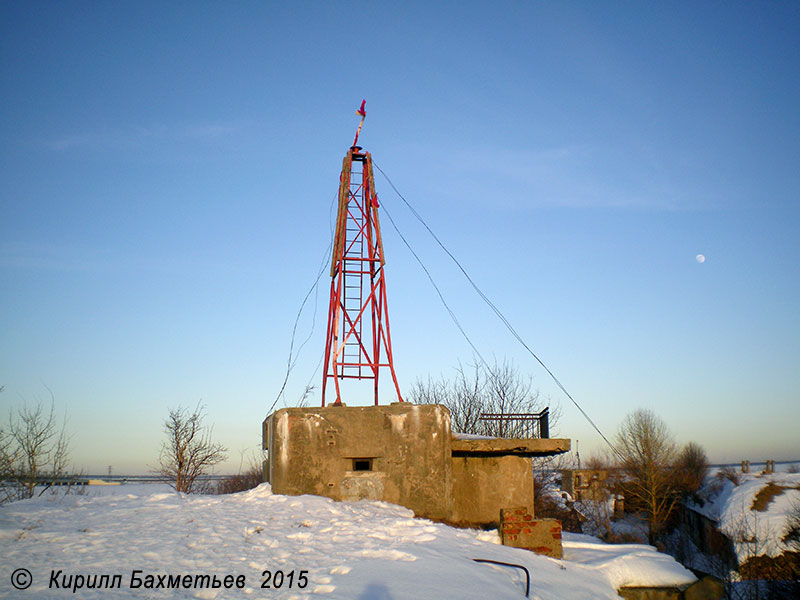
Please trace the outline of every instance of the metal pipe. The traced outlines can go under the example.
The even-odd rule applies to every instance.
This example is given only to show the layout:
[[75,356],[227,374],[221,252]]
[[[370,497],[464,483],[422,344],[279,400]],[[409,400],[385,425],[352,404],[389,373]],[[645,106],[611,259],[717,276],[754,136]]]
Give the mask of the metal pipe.
[[488,559],[472,559],[473,561],[481,563],[486,563],[515,568],[521,569],[525,572],[526,578],[526,584],[525,597],[528,598],[530,590],[530,574],[527,568],[522,565],[510,563]]

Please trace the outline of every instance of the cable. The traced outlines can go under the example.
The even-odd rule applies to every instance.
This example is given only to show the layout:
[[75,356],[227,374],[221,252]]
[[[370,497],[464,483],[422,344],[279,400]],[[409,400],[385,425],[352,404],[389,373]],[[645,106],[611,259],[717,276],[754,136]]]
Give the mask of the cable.
[[398,235],[420,265],[424,271],[454,323],[475,353],[480,359],[489,374],[493,372],[458,320],[455,314],[446,301],[440,289],[434,280],[428,269],[400,231],[391,215],[387,209],[384,203],[381,207]]
[[[296,352],[294,361],[290,364],[293,369],[299,357],[299,353],[311,338],[314,332],[316,320],[316,316],[318,304],[318,283],[322,273],[324,270],[324,262],[323,267],[318,275],[314,285],[312,287],[314,291],[314,310],[312,314],[312,320],[311,329],[308,335],[298,348],[297,352]],[[329,252],[331,247],[329,246],[326,254]]]
[[[328,259],[333,245],[333,228],[332,226],[330,241],[321,261],[319,271],[314,282],[306,294],[297,313],[293,327],[289,351],[287,361],[287,370],[280,389],[274,401],[268,410],[267,415],[271,414],[274,408],[280,400],[284,393],[290,374],[297,362],[300,352],[306,344],[312,337],[316,321],[316,305],[317,295],[316,291],[321,277],[326,268]],[[294,347],[297,328],[301,315],[306,303],[312,292],[315,292],[315,309],[313,317],[311,330],[308,336],[298,348],[296,353],[294,353]],[[331,204],[335,202],[335,196]]]
[[[389,184],[417,219],[425,228],[446,254],[450,257],[478,294],[502,322],[513,336],[541,366],[548,374],[559,388],[576,407],[594,429],[608,445],[614,453],[621,457],[620,453],[599,428],[553,373],[521,337],[502,313],[477,285],[454,255],[449,250],[427,224],[423,218],[400,192],[380,166],[373,160],[373,164],[385,178]],[[440,292],[426,268],[426,273],[444,302]],[[411,249],[407,241],[401,236],[405,244]],[[475,347],[470,340],[470,344],[475,351]],[[462,334],[466,335],[459,325]],[[385,204],[383,204],[384,211],[386,211]],[[393,225],[394,221],[389,217]],[[448,308],[454,318],[452,311]],[[416,255],[412,249],[412,254]]]
[[[295,365],[300,351],[313,333],[313,323],[312,330],[308,337],[299,348],[293,359],[295,338],[298,323],[304,307],[312,292],[316,289],[322,274],[325,269],[324,264],[311,287],[306,294],[297,313],[294,323],[287,362],[287,370],[280,390],[275,400],[266,413],[269,415],[283,395],[289,376]],[[331,246],[326,250],[326,255],[330,252]]]
[[499,378],[496,370],[490,366],[472,341],[459,321],[453,310],[449,306],[442,293],[428,269],[400,231],[388,210],[385,204],[382,204],[383,211],[389,219],[396,232],[420,265],[437,293],[441,302],[449,314],[452,320],[472,349],[474,353],[479,359],[487,376],[500,386]]

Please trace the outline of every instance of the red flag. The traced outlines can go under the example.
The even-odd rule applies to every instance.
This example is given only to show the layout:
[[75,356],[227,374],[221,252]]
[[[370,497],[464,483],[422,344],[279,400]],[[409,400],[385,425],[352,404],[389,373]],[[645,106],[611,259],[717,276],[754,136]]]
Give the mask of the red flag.
[[363,99],[360,108],[357,112],[357,115],[364,117],[366,116],[365,107],[365,99]]

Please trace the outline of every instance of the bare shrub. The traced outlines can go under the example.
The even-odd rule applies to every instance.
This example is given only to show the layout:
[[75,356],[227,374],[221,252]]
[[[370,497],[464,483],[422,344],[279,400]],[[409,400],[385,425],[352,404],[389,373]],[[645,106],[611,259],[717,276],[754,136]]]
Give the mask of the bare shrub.
[[730,481],[737,486],[740,484],[741,478],[740,473],[733,466],[727,466],[719,470],[716,476],[720,479],[726,479]]
[[583,533],[595,536],[607,542],[612,542],[612,527],[611,522],[614,515],[612,502],[599,500],[587,499],[576,503],[580,512],[585,518],[582,529]]
[[203,408],[199,403],[191,414],[188,409],[180,407],[169,410],[168,416],[164,423],[164,431],[167,438],[163,443],[159,458],[159,467],[158,472],[176,491],[190,493],[197,490],[196,479],[206,473],[208,469],[225,460],[227,449],[220,444],[212,442],[211,437],[212,430],[203,424]]
[[800,553],[800,502],[794,502],[788,516],[783,539],[784,543],[795,551]]
[[769,551],[772,527],[759,511],[742,503],[740,518],[729,526],[724,534],[716,532],[715,536],[717,543],[708,547],[710,553],[706,555],[710,572],[725,582],[726,597],[735,600],[768,600],[800,597],[800,552],[794,551],[791,533],[793,518],[796,534],[800,538],[800,506],[796,506],[788,518],[783,540],[789,548],[780,554],[772,555]]
[[787,518],[787,522],[783,541],[792,550],[786,553],[789,572],[789,578],[794,584],[794,591],[800,591],[800,502],[794,502]]
[[800,582],[797,577],[800,570],[800,554],[788,552],[775,557],[765,556],[758,556],[750,558],[739,567],[739,574],[743,581],[736,587],[743,588],[739,594],[741,598],[746,592],[748,600],[782,600],[790,598],[797,598],[800,593]]
[[32,498],[36,485],[44,486],[46,490],[56,481],[67,476],[67,465],[69,457],[69,438],[66,431],[66,416],[59,420],[55,412],[55,400],[52,393],[49,389],[51,403],[48,409],[42,402],[32,406],[24,405],[18,409],[9,411],[7,428],[0,429],[0,473],[4,482],[0,502],[18,499]]
[[262,483],[263,479],[263,475],[261,467],[252,464],[246,471],[225,478],[219,481],[217,485],[217,494],[230,494],[245,491],[256,487]]

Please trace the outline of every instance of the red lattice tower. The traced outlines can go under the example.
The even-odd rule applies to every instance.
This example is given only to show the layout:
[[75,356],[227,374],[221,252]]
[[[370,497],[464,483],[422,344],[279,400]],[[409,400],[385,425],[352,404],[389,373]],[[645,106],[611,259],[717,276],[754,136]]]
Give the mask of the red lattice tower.
[[329,378],[333,378],[336,391],[335,405],[341,405],[340,379],[373,379],[375,405],[378,405],[378,387],[380,368],[389,368],[397,394],[397,401],[402,401],[393,364],[384,271],[385,261],[378,212],[379,206],[375,190],[371,155],[356,145],[365,114],[363,102],[358,113],[362,118],[353,145],[344,157],[339,188],[338,214],[334,236],[331,272],[331,288],[325,354],[325,369],[322,385],[322,406],[325,406],[326,388]]

